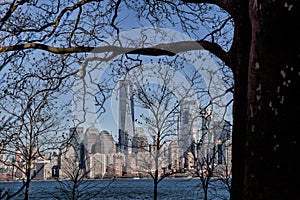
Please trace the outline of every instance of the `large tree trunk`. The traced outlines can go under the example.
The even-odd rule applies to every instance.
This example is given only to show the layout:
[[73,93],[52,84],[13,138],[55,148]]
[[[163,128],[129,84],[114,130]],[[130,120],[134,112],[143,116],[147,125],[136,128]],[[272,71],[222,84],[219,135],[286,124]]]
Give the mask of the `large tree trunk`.
[[247,94],[248,74],[249,56],[250,52],[251,36],[251,26],[249,18],[248,9],[248,2],[244,0],[234,2],[236,4],[231,6],[235,8],[231,14],[234,20],[235,28],[234,35],[234,39],[232,47],[230,51],[230,66],[233,70],[234,76],[234,94],[233,117],[234,123],[232,133],[232,173],[231,200],[240,200],[242,195],[243,195],[245,166],[245,152],[244,150],[246,142],[247,112]]
[[297,159],[296,146],[299,142],[296,138],[296,133],[299,132],[299,120],[300,106],[299,69],[300,65],[299,60],[300,56],[299,47],[299,18],[299,5],[291,1],[256,1],[250,1],[249,7],[252,29],[252,35],[249,67],[247,124],[246,141],[245,148],[239,151],[245,151],[245,163],[244,186],[243,196],[239,199],[263,200],[292,199],[292,195],[297,196],[295,183],[298,169],[296,161]]

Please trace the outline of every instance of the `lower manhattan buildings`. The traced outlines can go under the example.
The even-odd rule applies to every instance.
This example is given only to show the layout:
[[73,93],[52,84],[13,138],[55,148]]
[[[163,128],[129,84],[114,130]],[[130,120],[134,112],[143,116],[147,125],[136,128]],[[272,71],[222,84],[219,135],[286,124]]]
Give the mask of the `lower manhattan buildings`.
[[[120,139],[123,130],[119,130],[119,138],[115,138],[106,130],[99,130],[94,126],[90,127],[85,130],[81,127],[74,128],[70,129],[70,144],[61,149],[59,161],[60,177],[65,177],[68,164],[72,159],[73,165],[83,170],[85,178],[131,177],[147,177],[157,169],[160,175],[193,174],[198,175],[210,169],[214,170],[216,176],[225,175],[230,177],[231,165],[231,126],[229,122],[221,124],[213,120],[213,115],[212,110],[208,109],[204,115],[198,120],[196,125],[192,125],[192,121],[195,121],[195,106],[190,103],[191,107],[185,106],[177,122],[178,124],[177,136],[172,141],[156,143],[159,141],[154,137],[149,137],[147,127],[135,126],[132,136]],[[81,142],[79,138],[83,138]]]
[[[113,138],[112,134],[104,130],[99,130],[93,126],[86,129],[81,127],[71,128],[69,131],[69,142],[61,147],[58,153],[52,153],[51,155],[36,159],[32,164],[32,174],[38,179],[44,180],[55,177],[63,179],[70,179],[71,173],[78,172],[85,178],[94,179],[100,178],[123,177],[150,177],[150,174],[158,170],[160,176],[175,176],[192,174],[197,175],[205,175],[205,172],[211,168],[215,171],[215,176],[230,176],[231,166],[231,126],[229,122],[225,122],[219,135],[210,135],[213,131],[212,126],[219,124],[210,122],[213,124],[206,125],[204,129],[197,129],[200,134],[199,138],[192,136],[186,138],[191,142],[185,150],[180,146],[181,139],[178,137],[171,141],[158,144],[156,139],[148,136],[146,127],[135,126],[134,135],[131,140],[127,149],[131,150],[120,149],[119,139]],[[17,171],[22,169],[22,159],[19,155],[15,155],[14,159],[8,158],[2,152],[0,156],[9,163],[10,162],[18,163],[18,168],[6,167],[17,165],[0,165],[0,176],[1,180],[21,179],[25,178]],[[6,146],[1,145],[1,153]],[[178,120],[179,128],[182,121]],[[211,139],[218,136],[216,140]]]
[[[94,125],[87,127],[74,127],[69,130],[69,139],[67,143],[61,146],[58,152],[48,157],[40,158],[34,162],[32,167],[33,171],[39,179],[47,179],[52,176],[67,179],[71,176],[70,172],[80,172],[82,177],[93,179],[98,178],[121,177],[148,177],[157,170],[161,176],[176,176],[179,174],[192,174],[200,176],[206,175],[209,170],[213,170],[216,176],[230,176],[231,166],[231,125],[228,121],[222,122],[215,121],[213,110],[209,109],[201,109],[206,112],[201,112],[196,102],[191,100],[182,102],[180,106],[180,112],[175,120],[176,128],[169,131],[172,138],[161,137],[148,126],[143,126],[140,124],[136,124],[135,119],[134,101],[132,93],[132,88],[129,82],[124,81],[120,84],[118,92],[118,124],[116,137],[113,137],[111,130],[100,130]],[[4,167],[0,164],[0,174],[19,174],[16,169]],[[15,162],[22,159],[17,154],[14,159],[7,162]],[[0,159],[5,160],[4,155],[0,152]],[[23,168],[20,161],[19,169]],[[3,144],[0,150],[6,148]]]

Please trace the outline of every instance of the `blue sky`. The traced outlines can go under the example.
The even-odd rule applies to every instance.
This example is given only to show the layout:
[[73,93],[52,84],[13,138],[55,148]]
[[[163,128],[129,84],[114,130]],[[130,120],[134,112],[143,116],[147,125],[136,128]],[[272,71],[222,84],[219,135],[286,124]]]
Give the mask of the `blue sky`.
[[[121,2],[120,12],[116,21],[116,26],[120,27],[120,31],[123,32],[128,30],[137,29],[143,27],[153,27],[153,24],[149,23],[149,21],[145,19],[137,20],[135,12],[127,8]],[[116,105],[116,101],[111,101],[111,99],[107,99],[109,100],[105,104],[106,109],[107,107],[108,112],[103,115],[99,118],[100,128],[105,129],[109,132],[116,136],[118,132],[117,127],[116,121],[111,113],[110,109]],[[174,17],[175,25],[174,26],[164,18],[161,19],[160,24],[154,25],[157,28],[168,28],[177,31],[181,30],[177,27],[181,25],[180,24],[178,17]],[[199,39],[203,37],[210,31],[208,28],[210,24],[203,24],[199,23],[194,26],[203,26],[197,30],[190,32],[192,37],[198,36],[193,39]],[[229,26],[224,28],[229,31],[227,32],[222,40],[220,40],[221,43],[228,38],[232,37],[233,33]],[[224,14],[220,14],[220,11],[215,13],[207,13],[206,16],[211,17],[218,15],[221,19],[227,16]],[[71,96],[67,95],[62,97],[63,101]],[[39,51],[36,51],[36,56],[42,57]],[[47,42],[51,45],[53,38],[50,38]],[[5,73],[5,70],[1,70],[1,74]],[[76,12],[72,15],[76,16]],[[71,15],[68,17],[73,17]],[[211,38],[206,38],[209,40]]]
[[[117,103],[115,100],[109,99],[105,102],[105,107],[107,111],[107,112],[101,115],[100,117],[98,116],[97,122],[99,126],[98,127],[102,130],[106,130],[111,133],[115,138],[116,139],[118,132],[118,127],[117,122],[118,124],[117,114],[112,112],[112,108],[117,107]],[[143,27],[152,27],[152,25],[146,20],[138,21],[136,17],[134,12],[123,7],[122,11],[116,21],[120,24],[120,26],[121,34],[127,30],[137,29]],[[199,38],[203,37],[208,31],[206,27],[203,27],[202,31],[201,29],[197,30],[197,33],[199,33]],[[168,28],[172,29],[176,31],[180,30],[175,27],[160,27],[163,28]],[[231,121],[230,117],[226,116],[227,120]],[[231,110],[231,108],[228,109]]]

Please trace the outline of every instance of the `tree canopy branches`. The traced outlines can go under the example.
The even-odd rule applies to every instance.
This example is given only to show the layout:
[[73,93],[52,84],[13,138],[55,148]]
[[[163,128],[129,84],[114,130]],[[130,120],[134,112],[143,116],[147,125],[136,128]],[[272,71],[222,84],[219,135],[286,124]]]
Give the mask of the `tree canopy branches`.
[[[97,51],[115,51],[117,54],[125,52],[135,54],[154,55],[173,55],[164,50],[172,49],[173,54],[178,52],[173,47],[180,45],[182,50],[194,50],[187,42],[164,44],[160,46],[151,46],[147,49],[133,50],[123,49],[116,44],[109,44],[106,38],[113,36],[124,30],[146,25],[162,27],[173,27],[195,37],[195,41],[219,57],[226,62],[228,48],[232,39],[228,38],[232,32],[231,21],[231,17],[225,14],[224,11],[214,6],[208,6],[205,4],[187,4],[180,1],[176,2],[150,1],[145,2],[141,0],[136,2],[106,1],[53,1],[49,2],[27,1],[6,2],[1,5],[3,11],[0,15],[1,19],[0,32],[0,52],[2,52],[2,66],[6,65],[13,52],[23,51],[29,49],[37,49],[56,54],[71,54],[81,60],[76,54],[90,52],[97,47],[100,43],[104,44]],[[161,20],[161,16],[165,16],[165,20]],[[198,30],[202,26],[202,33]],[[185,44],[186,48],[181,47]],[[135,20],[131,17],[137,17]]]

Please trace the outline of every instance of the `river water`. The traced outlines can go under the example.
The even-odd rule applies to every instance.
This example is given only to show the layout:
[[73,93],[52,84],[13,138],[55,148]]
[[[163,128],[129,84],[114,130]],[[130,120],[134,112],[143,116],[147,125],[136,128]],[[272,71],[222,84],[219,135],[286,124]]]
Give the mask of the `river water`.
[[[116,179],[114,180],[90,180],[89,183],[93,188],[85,189],[86,197],[94,193],[98,195],[93,200],[131,200],[138,199],[140,200],[153,199],[153,179]],[[166,178],[159,183],[158,192],[158,200],[186,200],[203,199],[203,191],[201,188],[201,183],[200,179],[192,178],[194,179],[182,178]],[[66,199],[58,192],[61,187],[57,181],[32,181],[30,188],[30,200],[45,200],[53,200],[53,195],[60,196],[62,200]],[[209,193],[209,199],[218,200],[229,199],[229,193],[224,183],[218,180],[215,180],[210,183]],[[0,188],[11,191],[17,190],[23,184],[20,182],[0,182]],[[23,195],[12,198],[16,200],[23,200]],[[84,196],[80,199],[86,199]]]

